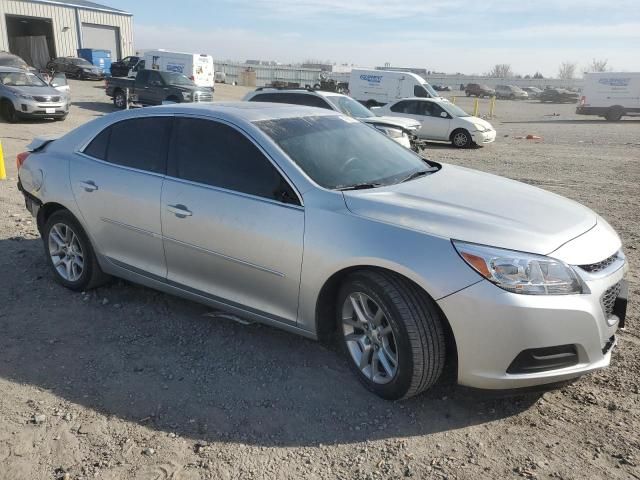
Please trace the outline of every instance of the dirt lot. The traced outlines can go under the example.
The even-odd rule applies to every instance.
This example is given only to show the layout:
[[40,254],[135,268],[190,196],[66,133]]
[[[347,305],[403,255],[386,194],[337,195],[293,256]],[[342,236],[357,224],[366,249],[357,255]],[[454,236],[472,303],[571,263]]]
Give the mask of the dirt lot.
[[[432,144],[425,153],[435,160],[459,164],[517,179],[577,200],[604,216],[620,232],[630,262],[631,301],[627,331],[622,333],[610,368],[548,393],[499,398],[476,393],[446,383],[410,401],[394,403],[379,400],[361,388],[333,346],[312,342],[271,328],[206,317],[207,308],[121,281],[85,294],[75,294],[55,284],[46,264],[40,238],[16,187],[15,156],[36,135],[62,133],[112,109],[98,83],[72,82],[74,107],[66,122],[0,123],[9,179],[0,186],[0,479],[302,479],[478,478],[640,479],[640,337],[638,299],[640,292],[640,121],[627,120],[614,124],[573,115],[574,106],[501,101],[497,107],[498,141],[487,147],[460,151]],[[240,87],[220,86],[217,100],[239,98],[245,93]],[[544,137],[540,142],[515,138],[530,133]],[[470,102],[463,98],[457,102],[469,110]]]

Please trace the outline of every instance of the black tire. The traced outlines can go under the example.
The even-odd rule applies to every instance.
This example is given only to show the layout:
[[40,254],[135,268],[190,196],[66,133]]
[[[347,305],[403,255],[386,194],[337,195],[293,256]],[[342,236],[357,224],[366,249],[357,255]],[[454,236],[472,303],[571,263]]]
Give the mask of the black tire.
[[19,119],[18,115],[14,107],[12,101],[5,100],[0,103],[0,112],[5,120],[10,123],[18,123]]
[[[61,284],[67,288],[76,291],[84,291],[92,289],[101,285],[108,281],[110,277],[103,272],[98,263],[92,246],[84,230],[80,224],[68,210],[60,210],[53,213],[46,222],[42,231],[43,244],[46,257],[56,279]],[[69,227],[77,237],[83,256],[83,265],[82,272],[78,279],[74,281],[70,281],[62,277],[54,265],[52,257],[49,248],[49,240],[53,227],[61,224]]]
[[467,130],[463,129],[458,129],[451,133],[450,139],[453,146],[457,148],[467,148],[473,145],[473,140],[471,134]]
[[127,105],[127,101],[125,92],[119,89],[117,90],[116,90],[114,94],[113,101],[114,105],[116,108],[125,109]]
[[[416,285],[393,273],[377,271],[360,271],[349,276],[343,283],[338,294],[337,305],[339,332],[340,340],[350,366],[365,387],[380,397],[390,400],[394,400],[412,397],[431,387],[439,378],[444,368],[446,351],[444,330],[441,315],[432,299]],[[356,364],[348,349],[342,329],[342,308],[349,295],[357,292],[364,293],[378,304],[383,311],[393,332],[397,353],[397,369],[394,376],[385,384],[376,383],[364,374]]]
[[180,103],[180,99],[179,101],[178,97],[172,95],[167,98],[166,97],[166,101],[169,101],[175,103]]
[[378,103],[374,100],[368,100],[365,104],[365,106],[369,109],[378,105]]
[[605,117],[607,121],[615,122],[620,121],[625,112],[620,108],[618,107],[613,107],[606,112]]
[[471,93],[469,92],[465,92],[466,96],[469,97],[471,96]]

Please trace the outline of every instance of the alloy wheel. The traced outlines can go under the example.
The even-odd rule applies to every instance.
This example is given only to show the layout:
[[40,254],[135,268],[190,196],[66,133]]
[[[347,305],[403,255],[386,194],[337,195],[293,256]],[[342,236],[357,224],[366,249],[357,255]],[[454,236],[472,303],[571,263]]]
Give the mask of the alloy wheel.
[[459,132],[454,135],[453,140],[455,146],[460,147],[464,146],[468,143],[468,139],[466,134],[462,132]]
[[52,263],[59,276],[68,282],[75,282],[79,280],[84,270],[84,255],[79,238],[73,230],[68,225],[61,223],[57,223],[50,229],[48,239],[48,248]]
[[366,377],[376,384],[385,384],[391,382],[398,370],[398,349],[392,328],[382,308],[369,296],[360,292],[353,292],[346,298],[342,308],[342,328],[346,345],[355,364]]

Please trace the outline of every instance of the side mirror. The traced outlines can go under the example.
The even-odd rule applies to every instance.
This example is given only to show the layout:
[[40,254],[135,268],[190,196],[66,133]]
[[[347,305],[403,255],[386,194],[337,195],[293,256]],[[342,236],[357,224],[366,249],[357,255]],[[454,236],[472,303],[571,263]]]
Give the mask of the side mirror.
[[66,76],[64,73],[56,73],[51,80],[50,83],[51,86],[54,87],[66,86],[68,84]]
[[447,113],[443,111],[442,113],[441,111],[440,117],[444,118],[448,118],[448,114]]

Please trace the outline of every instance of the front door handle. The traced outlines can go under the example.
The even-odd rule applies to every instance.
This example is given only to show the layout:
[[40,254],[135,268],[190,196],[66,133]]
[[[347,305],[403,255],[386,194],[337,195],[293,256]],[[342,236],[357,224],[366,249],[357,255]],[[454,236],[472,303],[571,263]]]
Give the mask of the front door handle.
[[80,182],[80,186],[87,192],[92,192],[99,189],[98,188],[98,187],[93,180],[88,180],[86,181],[82,181]]
[[179,204],[175,205],[168,205],[167,208],[168,211],[175,214],[176,216],[180,218],[184,218],[188,216],[192,216],[192,213],[186,206]]

